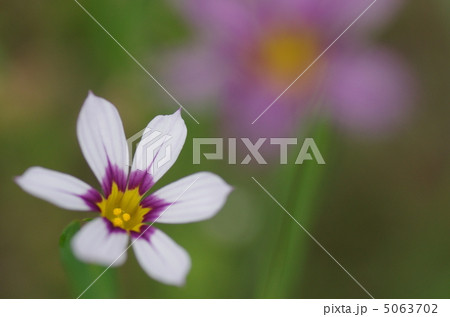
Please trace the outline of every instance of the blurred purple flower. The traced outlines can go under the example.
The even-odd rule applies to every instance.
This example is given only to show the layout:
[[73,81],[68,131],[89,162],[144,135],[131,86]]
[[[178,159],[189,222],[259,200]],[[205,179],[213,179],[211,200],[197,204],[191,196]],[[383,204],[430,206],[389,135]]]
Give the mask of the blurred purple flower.
[[251,136],[282,136],[296,131],[301,119],[310,107],[319,105],[341,126],[352,132],[379,133],[388,130],[399,122],[411,101],[412,79],[408,68],[392,51],[368,44],[369,33],[386,23],[402,4],[402,0],[379,0],[286,92],[254,125],[250,124],[374,1],[372,0],[280,0],[276,1],[224,0],[185,0],[176,2],[177,7],[199,32],[196,44],[189,48],[185,47],[169,57],[169,80],[173,89],[181,99],[189,103],[210,102],[218,97],[221,103],[221,116],[229,134]]

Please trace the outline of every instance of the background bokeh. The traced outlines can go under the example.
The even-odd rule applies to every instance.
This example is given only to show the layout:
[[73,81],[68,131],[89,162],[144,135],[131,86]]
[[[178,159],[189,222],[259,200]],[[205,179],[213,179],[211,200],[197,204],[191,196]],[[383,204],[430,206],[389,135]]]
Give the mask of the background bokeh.
[[[73,1],[19,1],[0,1],[0,208],[0,298],[65,298],[74,296],[59,259],[58,240],[62,231],[71,220],[84,217],[81,213],[65,211],[26,194],[12,180],[30,166],[38,165],[72,174],[92,184],[96,182],[81,154],[75,134],[76,121],[81,105],[89,89],[118,106],[128,137],[139,131],[156,115],[171,113],[178,107]],[[380,138],[361,138],[335,132],[325,158],[327,163],[312,219],[308,221],[308,230],[377,298],[448,298],[450,281],[450,109],[449,105],[450,7],[447,0],[409,0],[387,28],[375,36],[375,40],[397,50],[411,66],[417,77],[420,89],[413,109],[396,133]],[[142,298],[251,298],[259,296],[260,279],[273,255],[268,242],[278,237],[273,224],[288,216],[250,179],[255,175],[283,204],[285,195],[277,163],[266,166],[227,166],[225,162],[211,161],[192,166],[192,137],[218,137],[218,113],[214,105],[202,111],[186,106],[202,124],[197,124],[184,114],[188,130],[187,143],[177,163],[162,180],[163,184],[200,170],[211,170],[223,177],[236,188],[224,208],[214,219],[196,224],[160,226],[191,254],[193,266],[185,287],[179,288],[162,285],[146,276],[132,256],[117,272],[120,297]],[[166,0],[112,1],[79,1],[153,74],[164,77],[160,62],[165,54],[178,45],[189,41],[193,31]],[[299,269],[301,276],[288,296],[298,298],[358,298],[367,296],[312,240],[306,239],[301,251],[306,259]]]

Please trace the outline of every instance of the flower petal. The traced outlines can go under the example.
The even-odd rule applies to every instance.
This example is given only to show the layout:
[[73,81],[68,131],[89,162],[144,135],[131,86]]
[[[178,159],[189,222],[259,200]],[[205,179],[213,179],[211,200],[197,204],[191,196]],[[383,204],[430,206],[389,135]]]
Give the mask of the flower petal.
[[392,19],[406,1],[402,0],[376,1],[376,3],[372,0],[361,0],[357,1],[349,0],[342,0],[338,1],[332,0],[326,0],[324,1],[317,1],[316,5],[318,6],[323,18],[328,19],[324,21],[331,30],[343,29],[356,19],[361,14],[367,9],[362,18],[358,20],[358,24],[356,28],[349,29],[350,32],[366,33],[375,29],[382,27]]
[[132,168],[133,171],[138,170],[145,171],[151,175],[153,184],[172,166],[178,157],[186,139],[187,131],[184,121],[181,116],[180,109],[173,114],[155,117],[148,125],[144,131],[142,138],[137,147],[134,157]]
[[327,90],[329,101],[332,107],[333,117],[341,124],[350,131],[374,134],[384,133],[395,127],[405,118],[414,97],[414,84],[408,68],[395,54],[378,48],[377,50],[363,50],[352,52],[343,52],[333,57],[334,59],[330,64],[330,72],[328,77]]
[[217,96],[224,84],[224,79],[228,78],[230,68],[228,64],[216,54],[210,43],[196,43],[195,46],[184,48],[166,55],[165,61],[163,62],[161,67],[166,75],[167,83],[179,98],[194,107],[203,107],[209,105],[209,101]]
[[126,250],[128,239],[128,235],[122,230],[114,228],[109,221],[103,218],[97,218],[84,225],[76,235],[72,239],[71,244],[74,255],[80,260],[89,263],[97,264],[109,267],[122,265],[126,259]]
[[[299,126],[299,119],[308,107],[308,100],[309,94],[304,96],[302,92],[294,89],[277,101],[272,107],[268,107],[277,97],[278,92],[269,91],[269,87],[256,81],[250,76],[248,76],[245,83],[233,84],[232,93],[224,98],[225,106],[222,111],[222,115],[226,123],[224,134],[229,137],[240,137],[244,136],[255,140],[262,138],[289,137]],[[246,105],[242,108],[238,105]],[[306,86],[304,84],[301,89]]]
[[77,134],[81,149],[89,165],[104,189],[110,187],[111,181],[115,181],[122,190],[126,184],[126,179],[128,172],[129,157],[128,156],[128,148],[122,123],[117,109],[108,101],[102,98],[96,96],[90,92],[81,109],[77,124]]
[[141,237],[134,240],[132,245],[137,259],[144,271],[151,277],[163,283],[173,285],[180,286],[184,285],[186,277],[191,267],[191,262],[188,253],[163,232],[157,229],[152,227],[152,232],[148,239]]
[[217,1],[201,0],[179,1],[175,1],[171,1],[190,22],[198,27],[203,32],[210,32],[217,36],[238,37],[243,33],[247,33],[251,28],[253,20],[251,18],[252,7],[247,2],[239,0],[221,0]]
[[220,210],[225,203],[228,195],[232,191],[232,187],[227,184],[223,179],[213,173],[205,172],[200,172],[181,179],[162,188],[151,195],[156,197],[161,200],[169,203],[169,206],[163,209],[160,215],[155,221],[161,223],[185,223],[199,221],[211,218]]
[[[32,195],[47,201],[57,206],[65,209],[83,211],[87,211],[96,210],[91,206],[95,205],[96,200],[101,198],[97,191],[87,184],[80,180],[70,175],[40,167],[31,167],[25,171],[23,175],[16,178],[15,181],[23,190]],[[86,195],[89,193],[93,195]]]

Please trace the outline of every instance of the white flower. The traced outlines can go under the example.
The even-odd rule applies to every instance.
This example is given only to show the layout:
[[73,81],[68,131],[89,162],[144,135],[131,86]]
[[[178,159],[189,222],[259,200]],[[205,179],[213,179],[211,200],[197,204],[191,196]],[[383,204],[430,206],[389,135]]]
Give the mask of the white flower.
[[[191,265],[190,258],[187,252],[161,231],[152,226],[153,222],[164,223],[188,223],[207,219],[215,215],[224,204],[232,188],[218,176],[207,172],[197,173],[174,182],[146,196],[147,192],[154,184],[175,162],[184,144],[187,132],[185,124],[179,111],[167,116],[158,116],[151,121],[145,130],[143,138],[155,131],[169,136],[152,156],[147,157],[145,142],[141,142],[137,147],[132,166],[128,167],[129,160],[127,143],[121,120],[116,108],[106,100],[89,93],[80,113],[77,125],[77,134],[81,149],[88,163],[101,185],[102,193],[80,180],[72,176],[40,167],[31,167],[21,176],[16,178],[17,184],[28,193],[66,209],[81,211],[96,211],[101,216],[85,224],[71,241],[72,249],[76,257],[83,261],[108,266],[117,266],[123,264],[126,259],[126,251],[130,237],[139,264],[148,275],[161,282],[174,285],[183,285]],[[163,146],[171,149],[169,158],[160,150]],[[155,168],[151,165],[162,160],[167,161],[161,167]]]

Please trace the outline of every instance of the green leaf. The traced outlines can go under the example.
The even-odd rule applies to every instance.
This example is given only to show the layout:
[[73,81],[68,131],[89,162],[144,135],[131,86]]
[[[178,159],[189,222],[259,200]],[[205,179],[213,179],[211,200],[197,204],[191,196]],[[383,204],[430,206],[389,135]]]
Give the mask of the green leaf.
[[60,238],[59,244],[61,261],[64,268],[68,276],[72,291],[72,295],[77,298],[81,295],[81,298],[117,298],[117,280],[115,270],[111,268],[106,270],[105,267],[89,264],[81,262],[75,258],[72,252],[70,244],[71,238],[81,229],[81,221],[77,220],[69,224],[64,230]]

